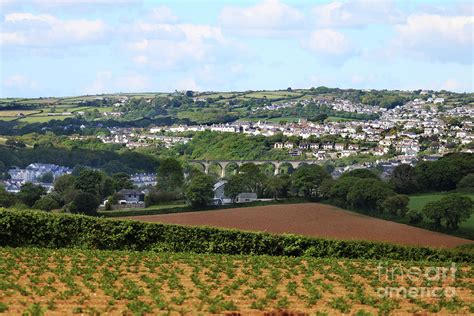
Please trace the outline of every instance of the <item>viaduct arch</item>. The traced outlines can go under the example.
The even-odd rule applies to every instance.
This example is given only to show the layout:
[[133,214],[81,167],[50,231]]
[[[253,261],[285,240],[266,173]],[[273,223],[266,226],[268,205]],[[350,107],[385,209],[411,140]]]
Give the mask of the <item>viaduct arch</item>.
[[213,164],[219,165],[221,170],[220,178],[224,178],[226,175],[226,167],[230,164],[234,164],[240,167],[247,163],[251,163],[257,165],[272,164],[274,167],[274,174],[277,175],[280,173],[280,167],[285,164],[291,165],[293,169],[296,169],[303,165],[317,164],[321,165],[326,161],[322,160],[280,160],[282,161],[274,160],[190,160],[187,162],[199,164],[203,167],[205,173],[208,174],[209,172],[209,167]]

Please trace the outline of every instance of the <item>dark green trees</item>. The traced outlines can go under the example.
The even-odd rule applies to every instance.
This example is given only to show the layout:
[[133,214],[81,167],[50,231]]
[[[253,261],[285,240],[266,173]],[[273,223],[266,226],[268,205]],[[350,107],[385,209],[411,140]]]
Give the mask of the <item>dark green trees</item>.
[[43,187],[39,185],[35,185],[31,183],[27,183],[23,184],[19,193],[18,192],[18,197],[21,201],[23,203],[29,207],[32,207],[35,203],[38,200],[44,195],[46,194],[46,189]]
[[402,164],[396,167],[395,167],[391,176],[390,181],[394,187],[395,191],[402,194],[412,194],[418,191],[419,187],[417,179],[415,172],[415,169],[411,166],[407,164]]
[[292,184],[296,191],[304,196],[308,198],[313,198],[319,196],[318,190],[323,180],[330,178],[330,176],[321,166],[315,165],[303,165],[297,169],[291,176]]
[[214,180],[211,176],[204,174],[196,174],[185,186],[184,192],[187,199],[194,208],[202,207],[208,205],[211,201],[214,195],[213,188],[214,184]]
[[184,179],[183,167],[179,161],[173,158],[167,158],[160,160],[160,164],[157,170],[157,188],[160,190],[169,191],[173,191],[180,190],[182,187]]
[[473,211],[474,203],[469,197],[456,193],[454,194],[450,194],[444,197],[439,201],[427,203],[423,208],[423,212],[427,218],[431,220],[433,224],[436,228],[440,228],[444,226],[450,230],[456,230],[461,222],[469,218]]

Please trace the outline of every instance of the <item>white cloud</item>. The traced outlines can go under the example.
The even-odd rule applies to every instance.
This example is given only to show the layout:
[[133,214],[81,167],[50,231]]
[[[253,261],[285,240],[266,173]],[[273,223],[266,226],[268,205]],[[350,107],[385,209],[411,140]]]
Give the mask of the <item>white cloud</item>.
[[12,89],[24,91],[29,90],[34,90],[38,89],[39,86],[37,82],[24,75],[19,74],[15,74],[8,77],[2,82],[3,86],[7,89]]
[[330,29],[320,29],[312,32],[308,40],[302,41],[302,46],[312,52],[323,60],[331,63],[338,64],[343,62],[355,54],[355,50],[350,41],[343,33]]
[[83,44],[97,42],[105,38],[107,28],[104,22],[100,20],[76,19],[67,20],[58,18],[54,16],[46,14],[40,14],[36,15],[31,13],[18,12],[16,13],[9,13],[4,16],[4,20],[1,25],[3,30],[0,43],[4,46],[22,46],[43,48]]
[[265,0],[262,2],[250,7],[227,6],[222,9],[218,18],[219,25],[232,32],[247,35],[273,36],[287,34],[295,30],[300,29],[305,22],[304,15],[298,10],[292,7],[282,3],[277,0]]
[[396,26],[396,35],[393,43],[394,47],[409,55],[413,56],[420,59],[443,62],[450,62],[472,64],[474,56],[474,16],[447,16],[423,14],[417,15],[410,15],[405,23]]
[[396,7],[394,1],[390,0],[386,0],[382,1],[378,0],[354,0],[345,2],[339,1],[335,1],[318,5],[312,8],[313,17],[312,22],[320,27],[362,27],[371,24],[382,24],[393,23],[400,20],[402,14]]
[[134,61],[140,64],[144,64],[159,69],[178,67],[183,67],[197,62],[201,63],[215,60],[217,55],[224,50],[234,47],[233,43],[225,39],[220,28],[206,25],[186,24],[162,24],[156,25],[147,23],[151,29],[166,29],[169,34],[174,34],[174,36],[165,36],[161,38],[152,34],[142,34],[143,37],[127,43],[125,46],[130,52]]
[[0,46],[15,45],[23,45],[27,43],[27,40],[25,36],[21,34],[14,32],[1,32],[0,35]]
[[164,23],[169,23],[176,22],[178,19],[173,13],[171,9],[169,7],[165,6],[160,6],[152,9],[149,15],[151,19],[155,22]]

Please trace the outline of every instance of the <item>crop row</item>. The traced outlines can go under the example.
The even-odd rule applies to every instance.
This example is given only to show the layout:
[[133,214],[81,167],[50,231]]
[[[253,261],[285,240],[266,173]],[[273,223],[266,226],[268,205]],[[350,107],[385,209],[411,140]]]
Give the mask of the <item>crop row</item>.
[[[401,271],[415,267],[421,271],[433,268],[429,262],[413,262],[337,259],[326,259],[260,256],[237,256],[206,254],[83,250],[76,249],[0,248],[0,310],[11,314],[53,312],[59,314],[84,313],[95,315],[106,313],[134,314],[159,313],[169,312],[183,314],[237,312],[245,314],[263,311],[282,310],[323,315],[338,313],[349,313],[358,315],[385,314],[396,312],[412,313],[435,312],[465,313],[474,312],[473,295],[473,265],[457,265],[455,275],[447,274],[445,278],[419,275],[417,279],[408,278]],[[420,295],[405,297],[392,297],[384,295],[379,289],[399,287],[442,289],[437,298]],[[449,270],[452,266],[445,262],[435,268]],[[455,296],[442,291],[449,288],[455,289]]]
[[88,249],[115,250],[149,250],[175,252],[183,252],[288,256],[330,257],[349,258],[452,261],[461,262],[474,262],[472,252],[462,250],[456,251],[417,247],[411,247],[382,243],[359,241],[344,241],[314,238],[292,235],[274,235],[266,233],[250,232],[203,227],[192,227],[175,225],[104,219],[80,215],[54,214],[37,211],[15,211],[0,209],[0,246],[11,246],[15,247],[30,246],[49,248],[67,248],[72,247]]

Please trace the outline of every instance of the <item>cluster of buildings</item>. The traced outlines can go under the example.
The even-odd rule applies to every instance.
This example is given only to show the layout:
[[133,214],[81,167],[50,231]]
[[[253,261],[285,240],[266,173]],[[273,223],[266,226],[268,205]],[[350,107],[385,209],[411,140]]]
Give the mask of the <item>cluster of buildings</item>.
[[24,183],[30,182],[35,184],[39,184],[43,186],[48,189],[48,191],[52,190],[54,181],[57,178],[63,175],[72,173],[72,169],[70,168],[53,164],[33,163],[23,169],[17,168],[11,168],[8,172],[10,179],[4,181],[3,185],[8,192],[16,193],[20,191],[21,187]]
[[[23,184],[28,182],[43,186],[50,192],[53,188],[53,184],[55,179],[63,175],[72,173],[72,168],[61,166],[53,164],[33,163],[23,169],[17,168],[13,168],[7,171],[11,179],[3,181],[3,185],[8,192],[15,193],[19,192]],[[138,188],[144,188],[154,186],[156,185],[156,173],[136,173],[129,176],[134,186]],[[48,181],[44,181],[49,177]],[[44,175],[49,175],[48,177]]]
[[191,138],[178,136],[169,136],[157,135],[157,133],[160,129],[153,128],[149,130],[128,128],[109,128],[110,135],[99,135],[97,136],[103,143],[124,145],[129,148],[146,147],[155,144],[160,144],[168,148],[169,148],[177,144],[186,144]]
[[[296,123],[287,123],[283,124],[262,121],[254,122],[247,122],[239,121],[227,124],[199,125],[188,126],[183,125],[160,127],[161,131],[168,133],[197,132],[209,130],[216,132],[271,136],[279,134],[290,137],[295,136],[305,140],[311,137],[320,138],[327,136],[333,136],[345,141],[341,143],[302,143],[296,144],[289,142],[273,144],[275,149],[287,150],[292,157],[307,153],[319,159],[347,157],[351,155],[364,154],[371,154],[375,156],[383,156],[391,152],[415,159],[422,152],[432,155],[442,155],[459,146],[471,144],[474,140],[473,126],[474,107],[470,105],[463,105],[446,109],[439,108],[445,100],[434,95],[426,100],[416,99],[405,104],[388,110],[382,108],[355,104],[349,101],[337,99],[333,101],[320,100],[317,102],[328,102],[335,110],[362,113],[379,113],[379,119],[368,121],[356,121],[316,123],[301,119]],[[450,125],[447,118],[463,118],[461,125]],[[465,152],[472,149],[464,148]]]
[[[287,150],[289,155],[294,157],[301,156],[307,159],[334,159],[365,154],[376,156],[383,156],[396,153],[405,161],[414,161],[420,153],[432,155],[444,155],[454,148],[472,143],[474,139],[473,126],[474,109],[471,105],[465,105],[444,109],[439,108],[445,100],[434,95],[426,100],[416,99],[389,110],[377,107],[363,105],[340,99],[330,101],[322,99],[316,101],[340,111],[363,113],[376,113],[380,115],[377,120],[315,123],[302,118],[297,122],[284,124],[262,121],[254,122],[240,121],[224,124],[200,125],[179,125],[156,127],[147,129],[111,128],[108,136],[101,135],[97,136],[105,143],[123,144],[131,148],[148,146],[159,143],[166,147],[187,143],[191,138],[173,134],[208,131],[227,133],[238,133],[249,135],[273,136],[279,134],[289,137],[295,136],[303,140],[333,136],[340,141],[319,143],[302,141],[298,143],[286,142],[273,144],[274,149]],[[462,125],[450,125],[445,117],[463,117]],[[299,101],[289,101],[286,103],[292,106],[297,102],[313,102],[313,99]],[[466,147],[465,151],[472,150]]]

